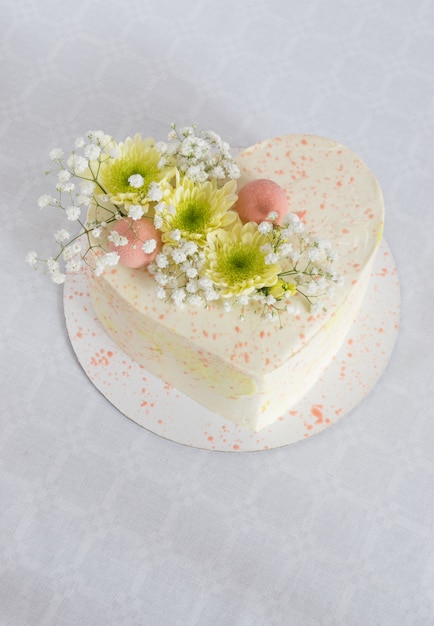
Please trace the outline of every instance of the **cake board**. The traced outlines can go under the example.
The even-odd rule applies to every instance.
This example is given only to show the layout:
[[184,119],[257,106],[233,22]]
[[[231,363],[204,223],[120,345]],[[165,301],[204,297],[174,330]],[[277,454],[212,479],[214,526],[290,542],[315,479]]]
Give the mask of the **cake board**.
[[64,287],[64,309],[67,328],[71,343],[78,360],[91,382],[125,416],[151,432],[175,442],[202,449],[233,452],[266,450],[280,447],[306,439],[332,425],[361,402],[375,385],[386,367],[392,353],[399,327],[400,299],[399,279],[395,263],[387,242],[383,238],[376,257],[366,295],[358,314],[340,350],[315,384],[298,404],[292,407],[273,424],[255,432],[243,429],[213,413],[174,388],[152,375],[126,355],[106,334],[93,311],[88,286],[88,268],[80,273],[68,275]]

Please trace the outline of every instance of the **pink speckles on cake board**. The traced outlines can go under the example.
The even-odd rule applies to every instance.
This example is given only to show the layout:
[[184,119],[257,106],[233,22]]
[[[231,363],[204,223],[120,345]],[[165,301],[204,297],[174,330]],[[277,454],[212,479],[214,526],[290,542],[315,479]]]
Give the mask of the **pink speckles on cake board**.
[[[126,416],[151,432],[173,441],[194,447],[211,450],[237,452],[272,449],[302,440],[320,432],[337,421],[359,403],[370,391],[386,367],[393,349],[399,325],[400,295],[397,271],[387,243],[383,240],[376,259],[368,289],[360,311],[340,351],[334,358],[317,383],[296,406],[292,407],[273,424],[257,432],[244,430],[212,413],[166,383],[162,382],[126,356],[105,333],[94,315],[86,285],[88,280],[87,272],[68,276],[64,289],[64,306],[68,332],[77,357],[90,380],[108,400]],[[259,341],[266,343],[269,330],[264,326],[259,336]]]

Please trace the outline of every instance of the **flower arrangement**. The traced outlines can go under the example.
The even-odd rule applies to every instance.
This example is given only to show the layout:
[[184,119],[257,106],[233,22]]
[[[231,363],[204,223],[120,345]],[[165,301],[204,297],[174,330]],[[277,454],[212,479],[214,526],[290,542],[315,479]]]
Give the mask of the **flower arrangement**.
[[295,313],[293,296],[302,296],[315,314],[324,308],[324,301],[343,280],[331,268],[336,257],[329,242],[305,234],[303,223],[296,214],[285,214],[271,206],[267,215],[260,215],[248,204],[242,210],[238,200],[236,179],[241,175],[226,143],[213,131],[197,132],[195,126],[179,128],[173,123],[166,143],[144,138],[139,134],[120,143],[101,131],[91,131],[75,142],[75,149],[67,159],[61,149],[50,151],[50,158],[57,170],[56,195],[42,195],[37,202],[40,208],[53,207],[64,211],[67,222],[76,227],[72,235],[66,227],[56,231],[54,237],[59,247],[57,255],[44,260],[34,251],[28,253],[27,262],[32,266],[44,263],[54,283],[63,283],[68,272],[81,271],[86,264],[91,266],[97,276],[118,263],[149,273],[155,281],[156,294],[159,299],[171,301],[177,306],[206,306],[219,300],[226,312],[241,306],[241,317],[248,308],[259,312],[265,320],[273,319],[282,312]]

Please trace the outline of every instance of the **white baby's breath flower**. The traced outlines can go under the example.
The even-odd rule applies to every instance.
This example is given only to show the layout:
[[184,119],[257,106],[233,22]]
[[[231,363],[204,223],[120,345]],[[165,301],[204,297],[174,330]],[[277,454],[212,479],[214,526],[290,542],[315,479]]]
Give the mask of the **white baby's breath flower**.
[[62,284],[64,283],[66,279],[66,275],[64,273],[58,272],[56,272],[51,274],[51,278],[54,283],[58,284]]
[[196,277],[198,275],[198,271],[196,267],[190,267],[185,270],[185,272],[187,277],[191,279]]
[[208,289],[210,290],[206,290],[204,295],[207,302],[214,301],[220,299],[220,296],[218,292],[213,289]]
[[83,261],[79,258],[75,258],[70,260],[66,263],[66,268],[67,272],[76,272],[80,271],[83,267]]
[[222,166],[220,165],[217,166],[211,169],[210,174],[210,176],[217,179],[221,179],[225,178],[225,172]]
[[321,313],[324,305],[323,306],[323,302],[320,300],[318,300],[311,304],[311,309],[310,307],[311,313],[315,315]]
[[39,208],[43,208],[49,205],[52,201],[52,197],[49,195],[47,194],[43,194],[45,195],[40,196],[37,203],[38,203]]
[[92,199],[88,196],[83,194],[79,194],[76,199],[78,203],[80,206],[89,207],[91,200]]
[[273,211],[269,213],[267,217],[268,220],[273,221],[277,219],[278,219],[279,215],[276,211]]
[[271,252],[265,256],[265,264],[268,265],[272,265],[278,262],[279,258],[277,254],[273,252]]
[[154,217],[154,225],[156,229],[161,229],[163,225],[163,219],[161,215],[156,214]]
[[236,179],[240,177],[240,171],[238,165],[231,161],[232,162],[230,162],[226,164],[225,162],[225,168],[227,177],[231,179]]
[[204,301],[202,297],[198,294],[192,294],[188,296],[188,303],[193,306],[198,307],[204,305]]
[[49,152],[49,157],[53,162],[62,158],[64,153],[62,149],[58,148],[55,148]]
[[150,268],[154,268],[156,264],[150,264],[148,267],[148,272],[153,273],[155,281],[161,286],[163,286],[167,285],[169,279],[167,275],[164,273],[160,271],[156,271],[154,272],[150,271]]
[[112,147],[111,145],[107,151],[107,152],[111,158],[116,159],[120,157],[121,155],[121,150],[117,145],[113,145]]
[[158,268],[162,269],[167,267],[170,264],[166,255],[162,253],[159,253],[156,257],[155,262]]
[[270,233],[273,229],[273,227],[271,223],[267,221],[263,221],[265,222],[261,222],[258,226],[258,231],[263,234],[265,235]]
[[311,281],[305,288],[305,293],[310,296],[316,295],[318,292],[318,287],[316,283],[317,282]]
[[50,272],[53,271],[58,271],[59,269],[59,263],[56,261],[51,257],[47,260],[47,267]]
[[161,300],[162,300],[166,299],[167,295],[165,289],[161,286],[157,288],[156,293],[156,297]]
[[104,132],[101,130],[89,130],[86,134],[88,138],[89,139],[93,141],[97,142],[101,141],[104,137]]
[[140,205],[136,205],[132,204],[134,205],[130,205],[128,211],[128,215],[131,219],[136,220],[140,219],[144,214],[143,207]]
[[186,171],[186,176],[194,182],[201,183],[207,181],[208,175],[204,168],[199,165],[191,165]]
[[320,255],[320,250],[316,247],[310,247],[307,251],[307,257],[309,260],[310,261],[314,261],[318,259]]
[[163,197],[163,193],[158,183],[152,182],[149,187],[147,194],[147,198],[153,201],[159,202]]
[[51,277],[52,281],[58,284],[64,283],[66,276],[60,271],[60,267],[59,262],[50,257],[47,261],[47,267]]
[[155,251],[155,250],[157,246],[157,241],[154,239],[149,239],[144,242],[142,246],[143,251],[147,254],[150,254]]
[[261,245],[260,248],[261,251],[264,255],[273,252],[273,247],[270,242],[265,244]]
[[107,238],[110,241],[116,246],[122,246],[120,247],[127,245],[128,241],[128,238],[124,236],[119,234],[116,230],[112,230],[110,234]]
[[249,295],[247,294],[241,294],[238,299],[240,305],[245,306],[249,303]]
[[57,231],[56,231],[54,236],[56,241],[61,244],[69,240],[70,236],[69,232],[65,229],[61,229]]
[[284,256],[288,256],[292,251],[293,246],[292,245],[291,243],[283,243],[278,247],[278,251],[280,255]]
[[80,137],[75,140],[75,147],[78,148],[82,148],[84,147],[86,143],[84,138],[82,137]]
[[285,308],[286,311],[289,315],[294,316],[297,314],[297,309],[294,305],[290,304],[287,304]]
[[171,297],[177,306],[181,306],[183,304],[186,297],[186,293],[184,289],[183,288],[179,288],[177,289],[176,289],[172,292]]
[[129,177],[128,180],[129,185],[134,188],[141,188],[144,184],[144,179],[142,175],[138,174],[134,174]]
[[194,280],[189,280],[185,288],[188,293],[196,293],[199,289],[199,288],[197,280],[192,279]]
[[64,261],[69,261],[78,255],[77,254],[77,253],[72,246],[68,246],[63,250],[62,255]]
[[213,283],[211,279],[207,277],[203,277],[199,279],[199,285],[201,289],[205,291],[209,290],[213,287]]
[[68,170],[62,169],[58,172],[58,178],[59,182],[66,182],[71,178],[71,174]]
[[73,205],[72,205],[67,208],[65,212],[68,220],[72,221],[76,221],[80,218],[81,210],[80,212],[80,207]]
[[101,226],[96,226],[92,231],[92,236],[97,239],[101,236],[102,232],[102,230]]
[[186,255],[192,255],[194,254],[198,251],[198,247],[197,243],[191,240],[189,241],[185,241],[182,246],[182,249]]
[[186,127],[181,127],[179,130],[179,134],[185,138],[189,137],[193,135],[194,135],[194,127],[192,126],[184,126]]
[[93,144],[89,144],[84,148],[84,153],[85,157],[91,160],[97,160],[99,157],[101,153],[101,148],[97,145]]
[[97,265],[99,264],[101,265],[103,269],[107,266],[113,266],[117,265],[120,259],[120,257],[118,253],[114,252],[104,254],[101,258],[100,256],[97,261]]
[[185,253],[180,249],[175,249],[172,253],[172,257],[176,264],[180,264],[184,262],[187,258]]
[[37,264],[38,258],[37,253],[34,251],[29,251],[26,256],[26,261],[30,266],[34,266]]
[[67,162],[68,166],[73,169],[74,173],[81,174],[86,170],[88,166],[88,160],[83,157],[74,153],[68,158]]
[[66,183],[58,182],[56,185],[56,189],[60,192],[64,192],[69,193],[73,191],[75,187],[74,183]]
[[95,189],[95,183],[94,183],[90,181],[82,181],[80,184],[81,193],[84,195],[91,196],[93,193]]

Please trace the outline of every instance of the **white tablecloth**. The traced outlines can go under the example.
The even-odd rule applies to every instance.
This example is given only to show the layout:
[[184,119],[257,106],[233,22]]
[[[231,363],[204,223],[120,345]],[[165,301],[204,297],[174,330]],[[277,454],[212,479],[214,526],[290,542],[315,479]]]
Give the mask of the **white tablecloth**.
[[[434,623],[433,539],[433,285],[434,3],[430,0],[329,0],[175,1],[165,0],[2,0],[0,131],[2,236],[0,273],[2,329],[1,333],[0,528],[0,624],[7,626],[423,626]],[[64,325],[61,289],[23,263],[27,250],[52,251],[53,211],[36,207],[37,197],[52,190],[42,173],[49,167],[48,152],[53,147],[71,148],[74,139],[90,129],[102,129],[120,139],[136,132],[164,139],[170,121],[214,129],[235,146],[245,146],[278,134],[304,132],[332,137],[356,151],[377,175],[384,193],[387,212],[385,235],[397,262],[402,288],[402,323],[391,362],[373,392],[336,426],[306,441],[274,451],[238,454],[200,451],[159,438],[124,418],[89,382],[72,352]]]

